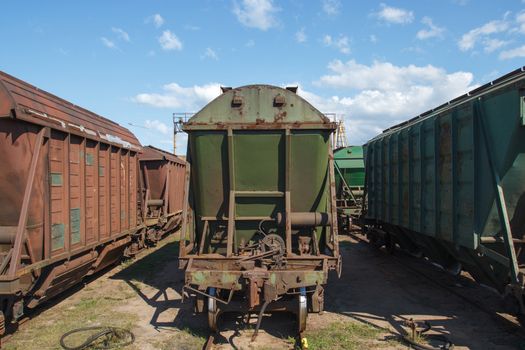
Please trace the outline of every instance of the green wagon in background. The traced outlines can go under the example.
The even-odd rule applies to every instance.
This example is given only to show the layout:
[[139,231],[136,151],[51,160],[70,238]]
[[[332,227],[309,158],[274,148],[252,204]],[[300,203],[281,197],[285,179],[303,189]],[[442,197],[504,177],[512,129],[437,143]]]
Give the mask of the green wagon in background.
[[299,333],[305,329],[308,303],[314,313],[323,310],[324,287],[330,270],[340,270],[341,264],[338,245],[333,161],[330,140],[336,126],[306,101],[296,94],[296,88],[284,89],[266,85],[252,85],[233,89],[223,87],[223,93],[197,113],[182,128],[188,135],[189,188],[186,193],[182,233],[180,252],[180,263],[185,272],[184,291],[195,298],[197,312],[207,312],[210,329],[216,330],[219,313],[230,311],[255,312],[259,314],[255,335],[265,310],[291,311],[297,314]]
[[352,228],[352,223],[360,218],[362,209],[364,188],[365,184],[365,170],[363,150],[363,146],[350,146],[334,150],[335,181],[337,200],[338,223],[341,232],[349,232]]
[[524,295],[525,251],[525,71],[524,67],[393,128],[388,129],[367,143],[366,174],[366,188],[367,204],[365,216],[371,239],[383,238],[387,246],[399,245],[415,253],[422,253],[450,271],[466,270],[478,281],[503,293],[514,306],[514,312],[525,314]]

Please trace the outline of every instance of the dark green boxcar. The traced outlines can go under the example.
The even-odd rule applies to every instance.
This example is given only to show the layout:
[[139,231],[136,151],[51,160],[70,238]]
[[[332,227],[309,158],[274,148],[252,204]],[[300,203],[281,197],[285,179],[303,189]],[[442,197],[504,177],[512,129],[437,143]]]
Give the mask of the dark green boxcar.
[[185,290],[196,297],[197,311],[203,311],[206,300],[210,327],[216,330],[218,313],[234,310],[263,312],[265,308],[290,310],[298,314],[300,331],[304,329],[306,320],[306,298],[310,296],[314,311],[321,311],[323,307],[323,285],[327,283],[328,271],[340,267],[337,233],[336,216],[334,180],[330,140],[335,125],[292,90],[263,85],[252,85],[233,89],[224,89],[223,94],[206,106],[186,123],[183,128],[188,134],[188,149],[187,160],[191,167],[191,178],[183,229],[188,240],[181,240],[180,255],[181,266],[185,269]]
[[525,226],[525,69],[520,69],[454,100],[396,127],[387,130],[367,144],[366,172],[366,188],[368,199],[366,218],[374,234],[381,233],[411,251],[420,251],[446,268],[458,271],[461,267],[482,283],[493,287],[508,296],[514,297],[520,312],[524,312],[523,297],[524,285],[523,278],[525,259],[523,249]]
[[358,219],[361,214],[362,208],[362,203],[365,181],[365,171],[363,150],[363,146],[350,146],[334,150],[335,181],[337,200],[338,221],[340,231],[350,231],[352,227],[352,221]]

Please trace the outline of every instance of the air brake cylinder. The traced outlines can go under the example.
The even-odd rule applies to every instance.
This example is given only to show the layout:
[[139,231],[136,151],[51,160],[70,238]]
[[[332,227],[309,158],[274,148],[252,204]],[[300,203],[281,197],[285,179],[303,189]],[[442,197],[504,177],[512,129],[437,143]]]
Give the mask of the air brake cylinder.
[[[322,212],[292,212],[290,215],[291,227],[306,227],[327,226],[331,226],[331,217],[328,213]],[[277,213],[275,220],[278,226],[285,226],[286,222],[286,213]]]

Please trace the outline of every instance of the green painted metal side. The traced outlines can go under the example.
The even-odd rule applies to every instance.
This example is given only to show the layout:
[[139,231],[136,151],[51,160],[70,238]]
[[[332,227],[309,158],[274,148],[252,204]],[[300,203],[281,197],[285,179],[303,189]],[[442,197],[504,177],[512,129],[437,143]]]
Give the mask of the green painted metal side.
[[[521,250],[515,251],[510,235],[521,241],[525,234],[525,128],[523,124],[523,93],[525,89],[525,73],[520,70],[493,83],[418,118],[405,125],[389,130],[368,142],[366,163],[368,200],[366,218],[395,233],[400,243],[412,249],[417,248],[446,267],[458,262],[477,279],[502,291],[507,284],[519,284],[516,277],[524,272],[517,267],[525,262],[525,257]],[[496,237],[498,242],[489,243],[485,237]]]
[[[190,133],[189,140],[192,163],[192,190],[194,194],[194,205],[196,217],[228,218],[229,196],[228,157],[227,147],[228,137],[225,131],[198,131]],[[276,130],[264,131],[233,131],[234,166],[233,167],[235,191],[285,192],[285,132]],[[327,179],[328,155],[330,131],[293,130],[290,135],[292,157],[290,171],[291,212],[328,212],[328,190]],[[245,244],[253,239],[261,220],[239,220],[243,217],[273,217],[285,211],[284,195],[275,195],[266,196],[252,195],[235,196],[235,216],[237,220],[234,238],[234,249],[240,244]],[[206,242],[204,252],[224,253],[226,248],[225,240],[227,220],[210,222],[210,233],[224,237],[224,242]],[[199,241],[204,225],[202,220],[196,220],[196,230]],[[317,227],[317,237],[320,242],[324,228]],[[275,229],[270,222],[264,228]],[[284,229],[280,234],[284,239]]]
[[[264,85],[253,85],[227,91],[205,107],[185,124],[184,129],[188,134],[188,160],[191,165],[190,200],[193,213],[193,222],[187,224],[190,230],[194,227],[195,241],[199,246],[204,233],[202,253],[227,253],[228,220],[230,216],[230,195],[234,200],[233,212],[235,223],[233,238],[233,254],[239,248],[263,237],[257,233],[261,221],[265,232],[275,232],[285,239],[285,228],[276,226],[273,221],[277,214],[286,212],[286,192],[290,193],[290,212],[330,212],[330,192],[329,171],[330,136],[335,127],[325,116],[296,94],[281,88]],[[302,235],[311,236],[311,229],[292,229],[292,252],[298,253],[297,237]],[[325,247],[330,227],[315,227],[320,250]],[[285,100],[284,105],[275,106],[275,96],[282,96]],[[234,106],[232,102],[236,97],[242,101],[241,107]]]
[[[363,188],[365,183],[365,171],[363,151],[363,146],[348,146],[348,147],[335,150],[334,153],[334,163],[339,169],[341,174],[344,178],[347,185],[351,187],[358,187]],[[336,189],[341,188],[341,177],[338,171],[335,172]]]

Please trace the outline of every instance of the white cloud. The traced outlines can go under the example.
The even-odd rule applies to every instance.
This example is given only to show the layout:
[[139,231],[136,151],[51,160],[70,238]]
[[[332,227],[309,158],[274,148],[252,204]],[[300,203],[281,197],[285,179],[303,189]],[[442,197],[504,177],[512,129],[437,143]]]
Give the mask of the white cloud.
[[332,112],[346,115],[348,132],[351,137],[351,142],[358,144],[364,143],[385,128],[415,116],[454,98],[476,87],[473,83],[473,74],[461,71],[449,73],[444,69],[430,65],[424,66],[397,66],[388,62],[374,62],[370,65],[360,64],[353,60],[344,63],[338,60],[329,63],[328,67],[330,74],[323,76],[313,84],[321,89],[328,88],[335,88],[344,95],[324,97],[302,90],[298,91],[315,106],[323,112]]
[[164,23],[164,21],[163,17],[159,14],[154,14],[152,17],[153,22],[154,24],[157,28],[161,27]]
[[186,25],[183,27],[187,30],[193,31],[197,31],[201,29],[199,26],[191,25]]
[[411,11],[399,8],[391,7],[383,3],[380,4],[381,9],[375,14],[379,19],[384,21],[388,23],[397,24],[407,24],[413,22],[414,18],[414,13]]
[[240,5],[237,1],[234,2],[233,11],[239,22],[247,27],[256,28],[265,31],[273,27],[277,26],[278,22],[274,14],[280,10],[273,4],[273,0],[242,0]]
[[131,41],[130,38],[129,34],[122,29],[120,28],[113,27],[112,30],[117,36],[120,39],[124,41],[129,42]]
[[510,50],[502,51],[499,56],[500,59],[504,60],[516,58],[520,57],[525,57],[525,45]]
[[245,47],[250,48],[255,46],[255,41],[251,39],[249,40],[245,43]]
[[434,24],[431,18],[427,17],[422,17],[424,18],[420,21],[427,26],[428,26],[428,29],[422,29],[417,32],[416,37],[421,40],[424,40],[432,38],[442,38],[445,30],[445,28],[441,27],[438,26]]
[[145,23],[153,23],[153,24],[156,28],[160,28],[165,22],[164,18],[159,14],[157,13],[150,16],[145,19]]
[[485,52],[490,53],[491,53],[509,44],[511,42],[497,39],[492,39],[488,38],[483,40],[484,50]]
[[458,43],[459,48],[463,51],[467,51],[473,49],[478,41],[482,41],[482,39],[492,34],[501,33],[507,31],[509,28],[509,23],[504,19],[502,20],[494,20],[487,23],[479,27],[473,29],[463,35]]
[[163,50],[182,50],[182,43],[177,36],[170,31],[169,30],[165,30],[159,38],[158,40]]
[[111,49],[115,49],[117,48],[114,42],[105,37],[102,37],[100,38],[103,45]]
[[[322,76],[316,84],[320,86],[328,86],[340,88],[361,89],[373,89],[386,90],[407,89],[413,85],[426,85],[438,81],[442,81],[444,77],[451,78],[442,68],[435,67],[431,65],[423,66],[407,65],[409,66],[396,66],[392,63],[386,62],[375,61],[369,66],[357,63],[355,60],[350,60],[345,63],[339,60],[335,60],[329,63],[328,68],[332,74]],[[471,73],[458,72],[459,76],[466,80],[472,79]]]
[[377,44],[378,39],[377,39],[376,35],[373,34],[369,36],[370,42],[375,44],[376,42]]
[[205,51],[203,55],[201,57],[202,59],[209,58],[214,60],[218,60],[218,56],[214,50],[208,47]]
[[194,112],[201,109],[206,104],[219,95],[221,92],[219,83],[210,83],[203,85],[197,85],[190,87],[184,87],[174,82],[163,86],[163,93],[142,93],[137,95],[132,99],[137,103],[138,103],[160,108],[169,108],[181,112]]
[[304,27],[295,33],[295,40],[299,43],[303,43],[307,41],[307,36],[305,32],[305,28]]
[[[461,39],[458,43],[460,50],[465,51],[473,50],[479,44],[487,54],[500,50],[504,47],[514,42],[519,37],[518,41],[522,41],[521,34],[525,34],[525,10],[523,10],[510,19],[511,12],[507,12],[503,15],[502,19],[489,21],[481,26],[473,29],[463,35]],[[523,57],[523,46],[499,52],[499,59],[510,59],[518,57]]]
[[147,119],[144,124],[144,127],[151,130],[157,131],[165,135],[171,134],[173,129],[169,127],[164,123],[158,120],[151,120]]
[[341,6],[341,4],[340,0],[323,0],[322,3],[322,8],[325,13],[329,15],[335,15],[339,14]]
[[[155,147],[162,149],[171,153],[173,152],[173,124],[169,118],[165,118],[164,120],[168,121],[167,123],[157,119],[146,120],[143,125],[138,125],[132,124],[132,127],[135,126],[138,128],[133,128],[133,131],[143,145],[152,145]],[[175,140],[176,142],[176,154],[185,156],[187,147],[187,134],[183,132],[177,133]]]
[[[323,76],[314,84],[318,87],[316,93],[304,90],[299,82],[285,85],[299,85],[298,93],[321,111],[327,113],[333,112],[345,116],[347,133],[352,144],[362,144],[381,132],[385,128],[406,120],[456,97],[474,88],[472,74],[468,72],[448,72],[442,68],[430,66],[397,66],[388,62],[374,62],[369,65],[360,64],[352,60],[347,62],[333,61],[328,67],[330,74]],[[136,103],[162,108],[168,108],[170,112],[177,111],[195,112],[219,95],[221,83],[212,83],[185,87],[175,83],[164,85],[161,93],[144,93],[136,95],[133,99]],[[160,120],[151,119],[145,125],[163,135],[171,135],[172,126]],[[148,141],[165,149],[170,149],[173,143],[166,137],[162,138],[151,136]],[[185,139],[182,133],[180,139],[177,134],[177,152],[183,154],[185,150]],[[322,94],[325,88],[337,88],[341,95]]]
[[[516,15],[516,22],[519,28],[518,29],[518,30],[520,33],[525,34],[525,11],[522,11]],[[525,0],[522,1],[525,3]]]
[[341,53],[345,54],[349,54],[351,51],[349,45],[349,40],[347,36],[343,36],[341,35],[336,39],[329,35],[325,35],[322,40],[323,44],[328,47],[333,47],[338,49]]

